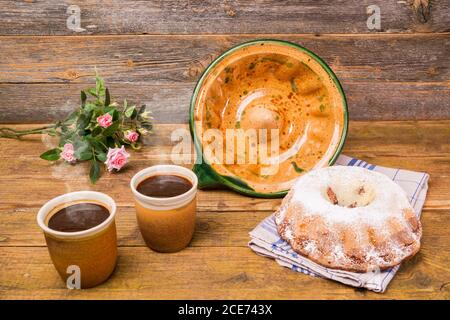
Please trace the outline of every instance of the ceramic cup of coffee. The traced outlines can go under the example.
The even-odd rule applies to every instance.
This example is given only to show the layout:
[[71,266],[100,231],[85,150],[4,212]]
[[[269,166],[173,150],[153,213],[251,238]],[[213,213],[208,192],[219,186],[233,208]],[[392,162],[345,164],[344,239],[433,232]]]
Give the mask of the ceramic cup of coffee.
[[135,201],[137,220],[141,233],[148,247],[159,252],[176,252],[181,250],[189,244],[194,234],[196,213],[197,176],[190,170],[181,166],[171,165],[156,165],[139,171],[132,179],[130,185]]
[[73,287],[88,288],[96,286],[107,280],[115,269],[117,257],[117,241],[115,221],[116,205],[113,199],[105,194],[91,191],[81,191],[64,194],[49,201],[37,213],[37,223],[43,231],[52,262],[62,279],[69,285],[69,279]]

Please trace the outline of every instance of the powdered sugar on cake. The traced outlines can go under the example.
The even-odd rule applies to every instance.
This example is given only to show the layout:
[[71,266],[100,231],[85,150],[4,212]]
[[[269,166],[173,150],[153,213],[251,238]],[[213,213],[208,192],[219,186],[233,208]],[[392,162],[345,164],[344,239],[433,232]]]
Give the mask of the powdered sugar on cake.
[[281,237],[290,243],[294,250],[327,267],[362,272],[375,268],[385,269],[400,263],[403,259],[416,253],[420,246],[421,228],[418,220],[411,224],[411,219],[416,219],[411,206],[404,192],[398,185],[383,174],[356,167],[345,167],[336,166],[311,171],[298,179],[274,216]]
[[[320,215],[328,221],[332,223],[360,223],[365,222],[374,225],[381,225],[389,216],[402,214],[403,209],[411,207],[404,192],[397,184],[381,173],[371,171],[357,167],[331,167],[324,170],[316,170],[309,173],[297,181],[293,188],[293,196],[292,201],[296,201],[301,202],[305,211],[304,214]],[[371,189],[376,193],[373,201],[366,205],[352,208],[332,204],[325,196],[326,188],[333,185],[345,189],[344,192],[349,193],[355,193],[357,188],[364,186]]]

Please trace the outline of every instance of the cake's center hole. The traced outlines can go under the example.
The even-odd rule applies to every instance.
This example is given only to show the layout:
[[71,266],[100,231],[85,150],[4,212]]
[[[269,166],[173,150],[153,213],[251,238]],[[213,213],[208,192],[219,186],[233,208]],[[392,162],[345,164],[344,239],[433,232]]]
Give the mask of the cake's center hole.
[[329,185],[326,189],[326,194],[325,198],[332,203],[332,204],[350,208],[362,207],[366,206],[372,202],[375,196],[374,190],[370,186],[362,184],[358,184],[355,186],[350,186],[348,184],[337,186]]

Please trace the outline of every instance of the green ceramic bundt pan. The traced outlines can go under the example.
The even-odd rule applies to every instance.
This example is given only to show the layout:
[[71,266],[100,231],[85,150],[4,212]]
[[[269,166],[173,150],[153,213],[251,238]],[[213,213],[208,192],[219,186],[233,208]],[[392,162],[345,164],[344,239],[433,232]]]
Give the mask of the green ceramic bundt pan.
[[195,120],[195,109],[198,96],[207,77],[222,60],[231,54],[246,47],[264,44],[273,44],[291,47],[300,51],[316,61],[326,72],[336,87],[342,100],[343,112],[343,125],[341,137],[337,147],[333,155],[328,162],[329,165],[334,164],[342,149],[347,135],[348,127],[348,109],[345,94],[339,81],[334,73],[328,65],[317,55],[302,46],[286,41],[270,39],[262,39],[242,43],[235,46],[223,53],[218,57],[205,69],[197,83],[190,101],[190,130],[198,158],[193,170],[198,177],[198,187],[201,189],[216,188],[228,188],[244,195],[249,196],[263,198],[280,198],[285,196],[289,190],[266,193],[257,192],[238,177],[234,176],[225,176],[218,173],[205,161],[202,151],[202,145],[196,132],[194,120]]

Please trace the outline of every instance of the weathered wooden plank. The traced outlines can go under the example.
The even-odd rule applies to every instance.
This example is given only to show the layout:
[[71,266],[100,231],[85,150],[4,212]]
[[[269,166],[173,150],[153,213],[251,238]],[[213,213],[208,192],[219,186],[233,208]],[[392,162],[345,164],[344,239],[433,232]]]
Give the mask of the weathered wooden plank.
[[[80,105],[80,91],[90,86],[87,84],[67,84],[0,84],[0,123],[39,123],[56,121],[64,118]],[[163,85],[139,84],[125,83],[121,84],[113,83],[108,86],[115,100],[122,103],[124,98],[131,103],[144,104],[152,111],[156,121],[160,123],[187,123],[190,98],[195,84],[188,84],[184,83]],[[21,107],[11,107],[19,104]]]
[[[26,207],[38,207],[52,198],[64,193],[81,190],[93,190],[106,193],[115,199],[118,205],[131,206],[133,200],[129,186],[130,177],[138,170],[124,172],[109,178],[105,176],[94,186],[90,184],[87,177],[88,172],[87,167],[81,172],[72,170],[56,171],[53,177],[14,176],[10,178],[4,178],[0,179],[1,190],[0,194],[2,198],[0,210],[14,210]],[[245,210],[249,211],[270,210],[275,210],[281,202],[278,198],[270,200],[245,197],[226,190],[221,191],[212,190],[199,192],[198,207],[200,211],[236,211]],[[450,208],[450,188],[448,184],[448,173],[441,175],[431,173],[429,191],[425,208],[437,210]],[[22,186],[28,183],[25,194]],[[67,173],[66,179],[62,173]],[[28,182],[32,179],[33,183]]]
[[[13,179],[2,179],[0,183],[4,188],[9,187],[9,190],[1,191],[2,201],[0,208],[0,212],[19,212],[25,208],[34,208],[42,206],[47,201],[63,193],[82,190],[93,190],[106,193],[115,199],[119,206],[133,206],[131,192],[128,188],[129,184],[129,179],[123,175],[114,180],[110,179],[102,178],[101,186],[91,186],[83,174],[76,179],[64,181],[60,179],[38,178],[34,179],[32,187],[27,188],[26,196],[21,189],[29,179],[24,178],[23,180]],[[199,212],[218,211],[222,212],[241,211],[243,210],[252,212],[270,210],[274,211],[280,205],[280,199],[274,199],[270,200],[245,197],[227,190],[217,191],[209,190],[211,191],[199,191],[198,206]],[[448,180],[448,176],[444,177],[437,177],[432,175],[429,191],[425,205],[425,209],[430,210],[449,210],[450,206]],[[48,187],[50,184],[52,188]]]
[[[57,180],[72,182],[76,180],[85,180],[83,175],[89,172],[89,168],[88,163],[83,164],[79,164],[75,167],[68,164],[64,164],[63,161],[52,163],[39,158],[40,152],[30,155],[22,156],[18,159],[14,159],[3,157],[0,158],[5,163],[0,164],[0,169],[2,173],[0,180],[22,179],[44,179],[48,177]],[[431,174],[436,178],[446,178],[448,173],[446,171],[450,166],[450,156],[437,157],[415,156],[414,155],[390,156],[377,155],[372,153],[366,156],[361,154],[355,158],[363,159],[370,163],[374,163],[378,165],[382,164],[389,167],[400,167],[411,170],[418,171],[425,171]],[[194,154],[189,157],[193,160],[178,162],[172,161],[171,152],[171,148],[147,147],[144,156],[141,155],[145,152],[137,153],[131,150],[131,157],[130,164],[119,173],[107,173],[101,178],[107,180],[129,179],[136,172],[148,166],[166,163],[180,164],[186,167],[192,167],[194,159]],[[344,148],[344,154],[356,155],[354,153],[350,153]]]
[[[448,31],[448,14],[450,7],[448,1],[435,1],[423,10],[412,5],[412,1],[350,0],[331,5],[329,1],[313,1],[309,0],[280,2],[275,0],[253,1],[219,1],[215,0],[201,1],[143,1],[117,0],[100,2],[96,1],[61,1],[57,3],[50,1],[13,1],[1,0],[0,5],[0,33],[4,35],[22,34],[27,35],[113,34],[188,34],[197,33],[201,34],[222,33],[337,33],[402,32],[437,32]],[[69,5],[78,5],[80,9],[80,27],[86,30],[78,33],[67,27],[68,9]],[[366,23],[369,16],[366,8],[371,5],[379,5],[381,16],[381,30],[369,30]]]
[[[376,81],[368,82],[348,80],[343,80],[342,83],[347,96],[350,116],[354,120],[398,120],[443,119],[450,118],[450,89],[449,84],[442,82],[421,83],[417,82],[410,83],[406,82]],[[67,83],[69,84],[0,84],[0,123],[40,123],[56,121],[65,117],[79,105],[79,91],[85,89],[88,85]],[[187,123],[190,100],[195,83],[179,83],[163,85],[153,85],[124,83],[122,84],[114,83],[109,86],[115,99],[119,101],[124,99],[139,104],[146,104],[153,113],[155,120],[160,123]]]
[[[92,83],[95,66],[108,82],[143,84],[173,84],[181,82],[193,83],[208,64],[219,54],[234,45],[249,40],[261,38],[263,35],[171,36],[148,36],[96,36],[88,37],[78,36],[0,37],[2,45],[0,72],[0,83]],[[450,33],[437,34],[405,35],[282,35],[278,38],[295,42],[306,47],[325,59],[336,72],[341,80],[361,80],[366,81],[381,80],[397,82],[448,82],[450,74],[450,58],[446,49],[450,44]]]
[[349,287],[335,282],[307,276],[281,267],[274,261],[257,255],[247,248],[188,248],[176,254],[160,254],[143,247],[119,248],[119,256],[118,265],[112,277],[102,285],[89,290],[67,290],[52,266],[46,248],[0,247],[0,298],[5,299],[128,299],[279,299],[298,299],[302,298],[317,299],[419,299],[450,299],[448,285],[449,263],[449,251],[443,247],[438,256],[433,248],[423,248],[414,259],[404,264],[384,294],[378,294]]
[[[132,205],[132,196],[129,187],[129,182],[132,176],[139,170],[148,166],[161,163],[170,163],[170,161],[154,161],[150,159],[146,161],[137,160],[131,163],[128,169],[118,174],[111,174],[105,173],[99,182],[95,185],[90,184],[88,177],[89,169],[87,165],[79,165],[73,168],[63,164],[53,165],[42,162],[30,169],[26,169],[30,160],[18,162],[10,165],[10,170],[3,170],[8,166],[2,165],[2,171],[9,174],[0,178],[1,191],[0,189],[1,204],[0,208],[14,208],[40,206],[49,199],[66,192],[81,190],[94,190],[107,193],[111,196],[121,205]],[[450,187],[448,183],[450,158],[442,159],[432,159],[413,157],[409,159],[405,157],[396,158],[392,157],[376,157],[371,159],[373,163],[382,164],[390,166],[396,165],[405,168],[426,171],[431,175],[429,193],[425,207],[429,209],[444,209],[450,207]],[[274,210],[279,204],[279,200],[268,200],[243,197],[228,191],[201,191],[199,195],[199,209],[204,211],[211,210],[215,211],[258,210]],[[26,191],[30,196],[18,198],[18,194],[23,194],[23,184],[27,185]]]

